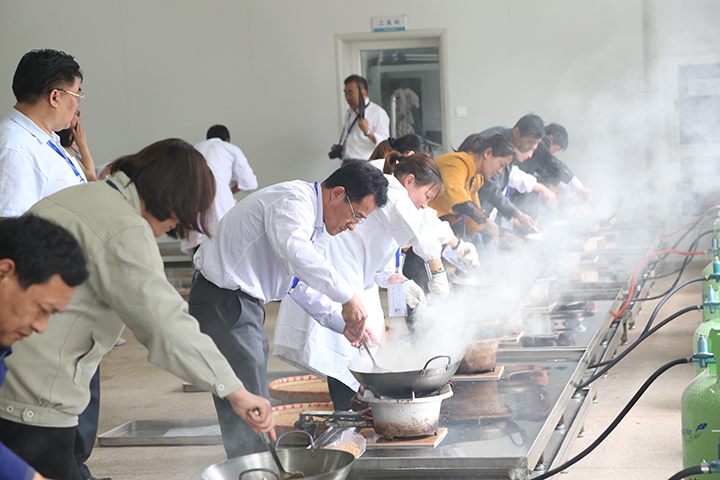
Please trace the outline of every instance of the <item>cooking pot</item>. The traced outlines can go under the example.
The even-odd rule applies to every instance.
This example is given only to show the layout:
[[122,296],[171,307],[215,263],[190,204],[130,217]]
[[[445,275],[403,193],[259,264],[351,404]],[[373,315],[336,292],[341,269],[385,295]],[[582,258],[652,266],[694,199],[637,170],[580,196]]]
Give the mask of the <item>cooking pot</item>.
[[489,339],[475,340],[466,347],[463,358],[457,372],[464,374],[472,374],[490,372],[495,369],[498,349],[500,339]]
[[387,439],[426,436],[437,434],[442,401],[454,394],[451,386],[446,384],[441,390],[432,395],[416,398],[377,398],[371,391],[365,390],[359,395],[359,399],[370,404],[372,410],[374,431]]
[[[408,398],[412,396],[420,397],[432,393],[445,385],[456,372],[461,362],[460,360],[453,362],[451,357],[447,355],[440,355],[429,359],[421,370],[409,371],[380,371],[374,368],[372,360],[368,358],[363,358],[352,363],[348,368],[353,375],[366,389],[370,390],[376,395],[397,398]],[[431,362],[441,363],[439,359],[446,359],[447,364],[439,367],[430,367]]]
[[[316,449],[311,438],[309,448],[283,448],[276,451],[285,471],[291,472],[302,472],[307,480],[343,480],[347,477],[356,457],[349,452],[327,449]],[[269,451],[243,456],[223,461],[209,467],[200,473],[200,479],[205,480],[255,480],[280,478],[277,467]],[[280,436],[278,443],[287,435],[300,432],[306,435],[306,432],[292,431]]]

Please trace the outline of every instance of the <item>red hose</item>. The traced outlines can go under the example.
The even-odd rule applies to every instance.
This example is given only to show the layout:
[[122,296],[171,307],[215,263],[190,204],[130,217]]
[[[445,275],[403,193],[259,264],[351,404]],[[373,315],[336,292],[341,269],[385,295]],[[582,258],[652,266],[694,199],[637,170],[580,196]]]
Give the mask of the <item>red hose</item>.
[[[668,237],[674,235],[680,231],[698,222],[705,214],[703,214],[694,220],[682,226],[675,231],[671,233],[664,234],[658,235],[661,237]],[[720,205],[720,201],[719,201],[714,204],[714,205],[710,207],[711,209],[719,205]]]
[[689,252],[670,249],[668,250],[659,251],[648,255],[644,257],[636,269],[633,274],[629,293],[626,301],[620,310],[616,313],[610,312],[614,319],[616,319],[623,314],[633,297],[637,274],[648,258],[659,255],[669,253],[673,253],[685,255],[694,255],[707,254],[709,250]]

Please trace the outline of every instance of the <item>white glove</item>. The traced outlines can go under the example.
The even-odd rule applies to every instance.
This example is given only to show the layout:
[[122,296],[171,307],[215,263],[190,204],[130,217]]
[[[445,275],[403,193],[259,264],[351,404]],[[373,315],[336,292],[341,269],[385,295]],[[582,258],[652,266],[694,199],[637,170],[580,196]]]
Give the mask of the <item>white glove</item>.
[[478,254],[476,248],[472,243],[459,240],[458,245],[454,249],[457,256],[465,265],[469,267],[479,265],[479,259]]
[[404,286],[406,298],[406,302],[409,307],[414,309],[420,306],[426,307],[427,303],[423,289],[415,282],[412,280],[407,280],[404,282]]
[[443,302],[449,294],[449,282],[447,273],[444,269],[441,271],[436,273],[432,273],[432,278],[428,286],[430,292],[428,296],[428,302],[432,305],[439,304]]

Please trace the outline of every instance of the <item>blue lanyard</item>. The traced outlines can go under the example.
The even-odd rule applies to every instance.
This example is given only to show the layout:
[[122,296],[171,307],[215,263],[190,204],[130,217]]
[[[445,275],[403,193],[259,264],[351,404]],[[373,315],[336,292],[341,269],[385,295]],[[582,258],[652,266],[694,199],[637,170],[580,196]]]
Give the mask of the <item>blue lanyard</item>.
[[111,181],[107,179],[105,180],[107,184],[116,190],[119,191],[119,188]]
[[[287,293],[291,293],[297,286],[299,282],[299,278],[298,277],[294,277],[290,288]],[[316,194],[317,195],[319,196],[318,187],[318,182],[315,182],[314,186]],[[315,231],[314,230],[311,236],[311,242],[314,246],[314,243]]]
[[80,182],[81,183],[86,183],[86,181],[78,171],[75,166],[73,162],[65,155],[61,151],[58,146],[54,144],[51,140],[48,140],[47,144],[66,161]]
[[[347,134],[349,137],[350,132],[357,121],[357,120],[359,117],[360,116],[356,114],[356,116],[352,123],[350,125],[347,130]],[[352,112],[350,113],[349,114],[346,123],[350,120],[350,116],[351,116],[353,112]]]

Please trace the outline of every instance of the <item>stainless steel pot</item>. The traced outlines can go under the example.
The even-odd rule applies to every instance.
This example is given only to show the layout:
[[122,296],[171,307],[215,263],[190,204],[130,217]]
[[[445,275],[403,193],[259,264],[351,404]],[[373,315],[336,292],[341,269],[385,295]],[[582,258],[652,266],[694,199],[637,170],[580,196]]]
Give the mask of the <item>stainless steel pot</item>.
[[365,390],[360,394],[359,399],[370,404],[372,410],[374,431],[387,439],[425,436],[437,434],[442,401],[454,394],[450,385],[445,385],[440,391],[433,395],[416,398],[377,398],[372,392]]
[[[302,472],[308,480],[344,480],[348,475],[355,459],[354,455],[345,451],[325,449],[315,449],[311,439],[310,448],[284,448],[276,450],[283,466],[289,472]],[[213,465],[202,471],[199,477],[203,480],[256,480],[280,478],[277,468],[270,452],[263,452],[226,460]],[[289,432],[278,438],[278,443],[287,435],[297,432]]]
[[[418,397],[430,394],[444,386],[456,372],[460,364],[461,360],[453,362],[451,356],[441,355],[429,359],[421,370],[393,372],[378,372],[374,370],[372,361],[368,358],[364,358],[352,363],[349,367],[350,372],[366,389],[370,390],[376,395],[397,398],[410,398],[413,394]],[[447,364],[439,367],[430,367],[431,363],[440,359],[446,359]]]

